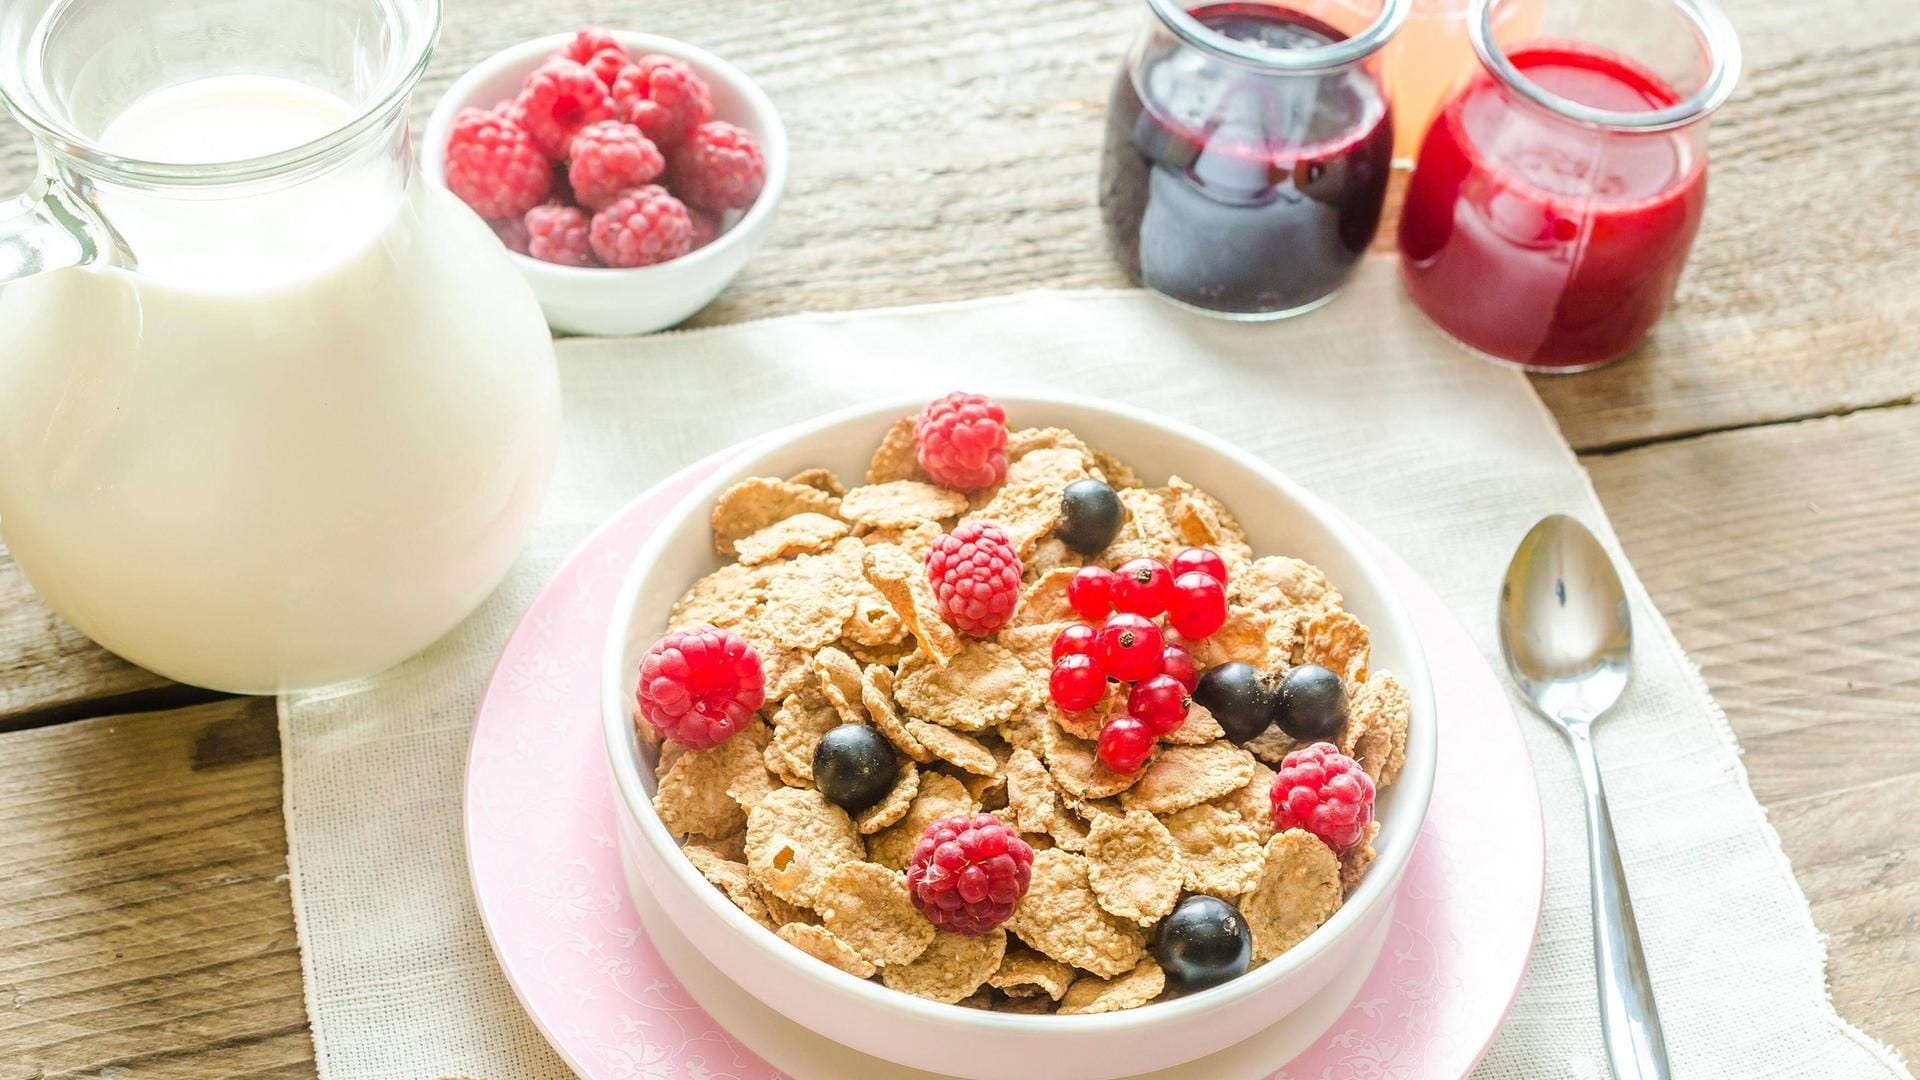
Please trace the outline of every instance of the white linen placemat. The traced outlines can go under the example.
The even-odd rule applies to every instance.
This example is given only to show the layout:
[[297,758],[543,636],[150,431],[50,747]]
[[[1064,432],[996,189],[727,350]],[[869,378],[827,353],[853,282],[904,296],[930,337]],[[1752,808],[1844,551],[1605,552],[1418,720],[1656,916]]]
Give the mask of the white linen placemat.
[[[1312,317],[1270,326],[1240,326],[1189,315],[1137,292],[1031,293],[963,304],[797,317],[634,340],[563,342],[560,355],[567,423],[559,470],[529,549],[499,592],[464,625],[421,657],[360,685],[282,699],[281,716],[292,887],[320,1074],[327,1080],[465,1075],[501,1080],[569,1075],[518,1007],[490,952],[469,891],[463,848],[461,795],[469,728],[488,672],[515,621],[574,545],[639,491],[704,455],[787,423],[882,394],[1001,388],[1061,389],[1121,400],[1194,423],[1270,461],[1338,505],[1394,548],[1433,585],[1492,659],[1494,591],[1512,547],[1538,517],[1557,510],[1581,517],[1619,550],[1585,474],[1523,376],[1465,355],[1439,338],[1401,297],[1389,259],[1374,258],[1343,297]],[[1601,759],[1677,1076],[1810,1079],[1906,1076],[1894,1056],[1837,1016],[1824,989],[1823,946],[1779,844],[1749,788],[1729,725],[1635,577],[1628,577],[1638,635],[1633,688],[1598,731]],[[1548,876],[1543,921],[1531,968],[1503,1032],[1476,1075],[1491,1080],[1605,1077],[1592,967],[1581,800],[1573,762],[1557,734],[1521,709],[1546,811]],[[1418,1080],[1406,1063],[1383,1062],[1370,1075]]]

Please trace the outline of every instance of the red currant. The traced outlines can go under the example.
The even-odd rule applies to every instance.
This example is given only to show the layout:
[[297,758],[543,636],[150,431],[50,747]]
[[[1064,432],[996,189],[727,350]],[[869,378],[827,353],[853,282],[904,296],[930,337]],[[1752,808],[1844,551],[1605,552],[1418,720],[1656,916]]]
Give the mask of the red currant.
[[1156,739],[1153,730],[1144,722],[1131,716],[1121,715],[1108,720],[1101,730],[1097,744],[1097,755],[1110,771],[1122,774],[1130,774],[1138,771],[1153,751]]
[[1057,706],[1065,712],[1078,712],[1091,708],[1100,701],[1106,691],[1106,681],[1091,656],[1081,654],[1067,655],[1056,663],[1050,675],[1049,686],[1050,695]]
[[1051,653],[1051,660],[1056,663],[1067,655],[1085,655],[1090,656],[1094,653],[1096,633],[1093,627],[1086,624],[1076,623],[1066,627],[1057,634],[1052,644]]
[[1129,682],[1147,678],[1157,673],[1163,649],[1162,635],[1158,626],[1144,616],[1130,613],[1117,613],[1108,618],[1097,634],[1094,657],[1101,671],[1108,677]]
[[1172,577],[1167,566],[1155,559],[1138,558],[1124,563],[1114,571],[1111,594],[1114,609],[1151,618],[1164,614],[1172,597],[1171,587]]
[[1112,589],[1115,574],[1111,571],[1096,564],[1080,568],[1070,580],[1067,589],[1068,603],[1084,618],[1091,620],[1101,620],[1112,612]]
[[1213,578],[1224,586],[1228,581],[1227,569],[1223,558],[1212,550],[1201,548],[1189,548],[1176,555],[1169,565],[1170,572],[1175,579],[1192,572],[1203,573]]
[[1198,683],[1199,677],[1198,666],[1190,651],[1181,644],[1169,642],[1163,648],[1160,672],[1171,677],[1178,682],[1190,693],[1194,690]]
[[1155,735],[1164,735],[1179,727],[1186,719],[1191,701],[1186,688],[1169,675],[1159,674],[1134,684],[1128,698],[1128,713],[1146,723]]
[[1216,579],[1202,572],[1188,572],[1173,582],[1173,598],[1168,610],[1169,622],[1184,639],[1199,640],[1219,630],[1226,620],[1228,611],[1225,587]]

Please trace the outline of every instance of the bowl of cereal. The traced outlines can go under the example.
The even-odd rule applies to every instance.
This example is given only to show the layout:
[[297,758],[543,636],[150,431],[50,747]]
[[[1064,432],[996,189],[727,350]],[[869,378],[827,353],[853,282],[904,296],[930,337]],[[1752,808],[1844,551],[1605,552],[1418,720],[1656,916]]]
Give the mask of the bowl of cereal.
[[1185,1064],[1238,1042],[1307,1002],[1343,970],[1372,963],[1429,801],[1436,758],[1435,711],[1423,653],[1406,612],[1341,516],[1267,464],[1198,429],[1127,406],[1059,394],[867,404],[775,433],[745,449],[685,497],[650,536],[623,584],[606,644],[602,714],[628,876],[721,971],[790,1019],[866,1054],[932,1072],[994,1078],[1122,1076]]

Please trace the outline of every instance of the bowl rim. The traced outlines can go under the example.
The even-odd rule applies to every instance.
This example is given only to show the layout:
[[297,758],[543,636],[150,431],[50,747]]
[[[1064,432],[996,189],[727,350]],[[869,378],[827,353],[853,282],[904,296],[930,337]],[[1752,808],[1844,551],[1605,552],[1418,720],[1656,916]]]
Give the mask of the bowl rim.
[[988,394],[1014,412],[1029,406],[1075,408],[1103,412],[1189,442],[1253,471],[1303,509],[1355,563],[1385,607],[1374,621],[1409,645],[1412,665],[1395,673],[1407,690],[1412,709],[1410,732],[1426,749],[1408,756],[1409,767],[1395,781],[1396,799],[1415,820],[1376,855],[1372,870],[1332,917],[1280,956],[1243,976],[1202,991],[1120,1012],[1088,1015],[1024,1015],[967,1008],[916,997],[858,978],[792,950],[768,948],[774,936],[706,882],[659,819],[643,786],[637,757],[624,752],[623,742],[633,723],[623,686],[628,629],[641,586],[669,543],[697,515],[704,522],[708,505],[754,462],[783,447],[853,421],[910,415],[924,406],[925,394],[890,395],[833,411],[752,439],[668,511],[637,553],[616,596],[603,649],[601,694],[603,739],[618,796],[641,836],[685,889],[762,954],[795,974],[917,1023],[956,1024],[998,1034],[1030,1035],[1042,1032],[1089,1036],[1194,1019],[1214,1007],[1235,1003],[1267,991],[1311,963],[1392,899],[1429,811],[1438,752],[1437,714],[1424,647],[1409,614],[1385,574],[1331,505],[1258,457],[1190,424],[1126,404],[1076,394],[1010,389]]
[[[761,193],[741,217],[706,246],[665,262],[643,267],[576,267],[542,261],[509,249],[508,254],[522,272],[543,274],[557,281],[605,282],[620,274],[636,277],[697,270],[706,263],[721,261],[730,248],[737,245],[774,214],[784,194],[789,168],[788,137],[785,124],[771,99],[752,77],[715,53],[682,40],[651,33],[609,29],[611,34],[631,51],[658,53],[688,61],[709,74],[717,75],[745,99],[756,123],[765,128],[762,148],[768,172]],[[445,189],[444,144],[454,116],[474,102],[478,86],[507,70],[520,69],[522,76],[575,38],[573,32],[565,32],[528,40],[501,50],[477,62],[450,85],[433,108],[424,129],[419,157],[423,175],[430,182]]]

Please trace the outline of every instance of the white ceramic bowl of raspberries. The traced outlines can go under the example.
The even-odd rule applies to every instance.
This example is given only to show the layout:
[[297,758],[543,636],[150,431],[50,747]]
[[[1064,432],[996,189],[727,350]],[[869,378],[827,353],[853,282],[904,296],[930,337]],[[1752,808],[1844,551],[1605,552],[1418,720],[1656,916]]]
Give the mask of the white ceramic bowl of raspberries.
[[1207,989],[1099,1015],[1031,1015],[941,1003],[897,991],[808,956],[750,916],[696,869],[655,807],[657,750],[635,732],[639,662],[661,638],[671,610],[691,584],[733,561],[717,553],[710,517],[721,494],[748,477],[787,477],[824,468],[859,485],[876,449],[901,418],[921,412],[925,399],[899,399],[864,405],[775,432],[746,449],[697,486],[662,520],[639,554],[616,601],[603,657],[603,725],[617,796],[620,851],[632,888],[649,892],[675,928],[724,973],[761,1001],[803,1026],[868,1055],[931,1072],[1000,1080],[1119,1077],[1189,1064],[1242,1041],[1310,1001],[1342,972],[1371,966],[1427,809],[1437,757],[1435,709],[1423,652],[1408,615],[1381,572],[1337,513],[1274,468],[1202,430],[1137,409],[1079,396],[1001,393],[1009,428],[1063,428],[1129,466],[1151,487],[1175,475],[1220,499],[1241,522],[1255,554],[1287,554],[1318,565],[1344,596],[1344,609],[1370,627],[1373,668],[1393,671],[1406,690],[1405,762],[1396,781],[1378,792],[1374,860],[1329,918],[1277,957]]
[[785,128],[767,95],[739,69],[704,49],[658,35],[587,27],[514,46],[481,62],[451,86],[429,119],[421,158],[427,180],[446,186],[492,225],[532,286],[554,330],[599,336],[647,333],[680,323],[713,300],[759,247],[772,227],[786,180],[788,152]]

